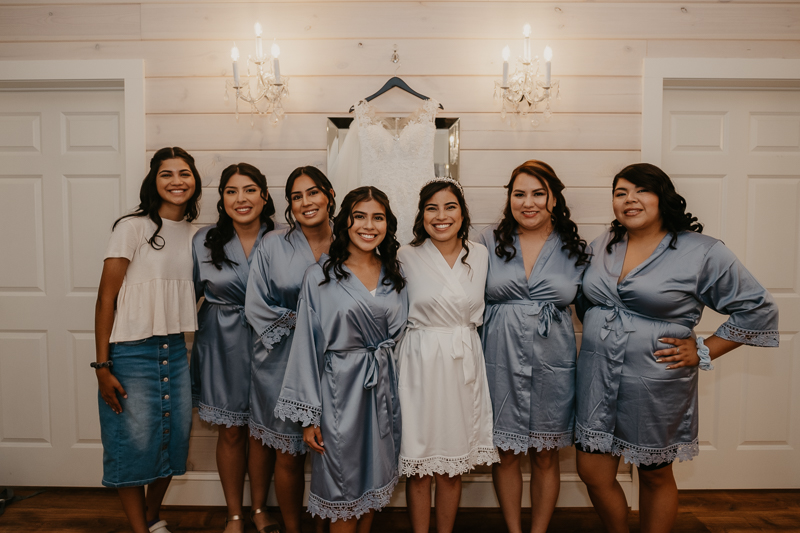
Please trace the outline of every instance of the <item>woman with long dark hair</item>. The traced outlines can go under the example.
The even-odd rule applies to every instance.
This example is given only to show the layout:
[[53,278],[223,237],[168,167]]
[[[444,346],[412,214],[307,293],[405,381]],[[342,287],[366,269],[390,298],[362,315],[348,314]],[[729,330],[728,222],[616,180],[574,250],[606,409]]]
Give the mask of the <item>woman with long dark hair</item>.
[[[274,229],[275,207],[268,193],[266,177],[255,167],[245,162],[228,166],[222,171],[218,189],[220,198],[217,204],[218,222],[199,230],[193,240],[194,278],[197,298],[205,297],[198,315],[199,327],[194,339],[191,361],[193,394],[200,419],[218,426],[216,460],[227,508],[226,533],[241,533],[245,530],[242,518],[243,494],[245,472],[249,470],[251,495],[254,502],[265,499],[272,467],[265,454],[259,452],[260,446],[251,446],[248,455],[249,387],[253,347],[256,336],[243,315],[248,276],[254,252],[265,233]],[[259,531],[275,531],[278,525],[265,516],[253,517]]]
[[576,342],[569,307],[578,293],[582,273],[589,258],[563,196],[564,185],[550,166],[542,161],[530,160],[515,168],[507,185],[507,199],[501,221],[483,231],[480,240],[490,251],[486,293],[487,304],[482,334],[494,414],[494,443],[500,450],[500,463],[493,466],[493,482],[510,533],[521,533],[521,505],[522,489],[521,456],[530,452],[531,470],[530,489],[533,533],[546,531],[559,494],[560,476],[558,450],[572,444],[574,410]]
[[[275,465],[275,488],[285,527],[288,533],[299,533],[304,485],[304,467],[307,448],[303,441],[303,428],[296,422],[282,420],[274,414],[293,341],[299,295],[304,274],[307,268],[315,263],[328,251],[332,238],[331,220],[335,209],[334,192],[325,174],[314,166],[295,168],[286,181],[285,194],[288,205],[285,216],[289,226],[272,232],[263,239],[256,252],[248,284],[245,312],[259,339],[254,349],[250,390],[250,432],[253,439],[251,445],[270,455]],[[255,509],[264,504],[266,499],[260,498]]]
[[404,280],[397,257],[398,243],[395,236],[397,223],[385,194],[374,187],[360,187],[347,194],[334,221],[334,238],[328,256],[307,269],[299,298],[295,333],[285,377],[275,413],[283,419],[288,418],[304,425],[304,440],[312,451],[312,475],[308,508],[313,515],[331,519],[330,533],[355,532],[364,533],[370,529],[374,511],[387,506],[398,479],[397,464],[401,426],[393,350],[395,339],[404,331],[407,315],[407,299]]
[[413,529],[416,533],[429,531],[431,512],[431,480],[435,478],[436,531],[446,533],[453,529],[461,494],[461,476],[480,464],[490,464],[499,460],[492,438],[492,413],[483,354],[477,328],[483,321],[484,298],[488,253],[483,245],[469,241],[470,217],[461,184],[449,178],[436,178],[421,187],[412,243],[401,248],[398,255],[406,276],[409,305],[408,325],[397,351],[399,378],[399,400],[404,414],[399,462],[400,475],[407,476],[406,494]]
[[183,332],[193,332],[197,325],[194,287],[192,281],[192,238],[196,230],[190,222],[197,218],[202,182],[192,157],[180,147],[158,149],[151,159],[149,173],[141,184],[139,208],[115,221],[106,253],[95,312],[96,368],[101,434],[104,451],[103,485],[117,488],[124,510],[135,533],[168,533],[166,521],[159,518],[161,504],[172,477],[185,473],[191,422],[191,386]]
[[[778,346],[778,311],[772,297],[721,241],[701,234],[702,226],[686,209],[686,203],[665,173],[653,165],[642,163],[627,166],[613,179],[612,202],[615,218],[609,231],[592,242],[593,260],[584,273],[579,310],[584,309],[582,344],[577,365],[576,440],[578,472],[608,531],[628,532],[626,499],[616,477],[620,456],[638,467],[641,531],[650,533],[671,531],[677,514],[678,494],[671,464],[676,460],[691,460],[698,452],[698,369],[712,370],[711,361],[743,344],[758,346]],[[708,338],[697,337],[693,330],[706,306],[730,317]]]

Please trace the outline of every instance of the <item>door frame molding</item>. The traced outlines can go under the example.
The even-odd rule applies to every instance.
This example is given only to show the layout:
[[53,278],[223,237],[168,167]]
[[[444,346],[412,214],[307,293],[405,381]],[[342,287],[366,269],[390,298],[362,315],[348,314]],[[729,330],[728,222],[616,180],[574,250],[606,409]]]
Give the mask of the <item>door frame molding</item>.
[[[800,80],[800,59],[734,59],[712,58],[644,58],[642,104],[642,136],[641,161],[660,166],[662,160],[663,96],[665,80],[708,80],[708,87],[719,87],[723,80],[737,81],[754,80]],[[729,85],[735,87],[735,82]]]
[[76,90],[80,90],[86,86],[76,82],[97,81],[121,82],[124,100],[124,144],[125,148],[124,205],[129,209],[135,207],[138,203],[140,184],[147,172],[145,132],[144,59],[121,59],[119,60],[46,60],[0,61],[0,82],[6,81],[23,82],[63,82],[63,88],[69,88],[74,81]]

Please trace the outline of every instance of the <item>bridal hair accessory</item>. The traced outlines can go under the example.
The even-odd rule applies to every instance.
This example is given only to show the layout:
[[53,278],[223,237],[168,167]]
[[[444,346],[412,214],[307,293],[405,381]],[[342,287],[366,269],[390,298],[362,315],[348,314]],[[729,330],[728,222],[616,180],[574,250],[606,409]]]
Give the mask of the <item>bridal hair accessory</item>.
[[452,185],[456,187],[460,191],[463,197],[464,191],[462,185],[457,181],[452,178],[448,177],[436,177],[426,182],[422,185],[421,189],[431,184],[436,183],[447,183]]

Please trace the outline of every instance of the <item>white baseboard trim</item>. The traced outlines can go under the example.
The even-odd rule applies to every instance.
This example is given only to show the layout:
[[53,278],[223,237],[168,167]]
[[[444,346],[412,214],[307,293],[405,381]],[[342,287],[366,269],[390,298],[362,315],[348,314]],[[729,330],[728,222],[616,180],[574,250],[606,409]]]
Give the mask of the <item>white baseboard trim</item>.
[[[173,479],[164,501],[165,505],[194,506],[224,506],[225,502],[218,474],[214,472],[190,472],[185,475]],[[490,474],[468,474],[463,476],[463,485],[461,503],[461,507],[498,507]],[[557,507],[592,507],[584,485],[575,472],[561,475],[561,490],[557,503]],[[631,474],[625,473],[617,476],[628,501],[632,508],[637,509],[638,505]],[[401,481],[395,491],[390,504],[391,507],[406,507],[405,483]],[[530,507],[529,487],[530,474],[523,474],[523,507]],[[268,505],[277,506],[273,484],[269,491]],[[245,484],[245,505],[249,505],[249,482]],[[306,473],[306,493],[304,497],[304,504],[307,499],[310,474]]]

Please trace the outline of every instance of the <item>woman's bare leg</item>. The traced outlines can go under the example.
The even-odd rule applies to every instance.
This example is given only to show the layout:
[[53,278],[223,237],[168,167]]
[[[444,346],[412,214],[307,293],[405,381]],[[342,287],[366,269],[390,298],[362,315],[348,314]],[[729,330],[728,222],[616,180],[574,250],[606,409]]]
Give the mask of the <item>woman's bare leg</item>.
[[413,476],[406,479],[406,495],[408,510],[412,526],[413,533],[427,533],[430,527],[431,505],[431,484],[432,476]]
[[435,474],[436,483],[435,486],[435,513],[437,533],[452,533],[460,501],[462,489],[462,481],[460,475],[451,477],[447,475]]
[[143,486],[129,487],[119,488],[118,492],[122,505],[124,511],[128,519],[134,533],[149,533],[146,516],[145,492]]
[[301,519],[303,508],[302,504],[305,480],[304,476],[305,454],[293,455],[277,451],[274,476],[275,480],[276,494],[287,533],[301,533]]
[[[227,513],[229,517],[237,515],[242,517],[243,511],[243,499],[244,481],[247,464],[248,427],[244,426],[237,426],[229,427],[219,426],[216,450],[216,462],[227,506]],[[226,524],[225,533],[242,533],[244,529],[244,521],[232,521]]]
[[609,454],[594,454],[577,451],[577,470],[582,481],[586,484],[592,503],[609,533],[628,533],[629,529],[627,521],[628,513],[627,501],[621,487],[616,478],[620,457]]
[[648,471],[638,470],[640,485],[639,493],[640,497],[640,525],[642,533],[667,533],[671,531],[677,517],[678,507],[678,491],[671,463],[669,466],[655,470]]
[[513,450],[498,450],[501,462],[492,464],[492,479],[497,496],[509,533],[522,533],[521,524],[521,509],[522,487],[521,461],[522,453],[515,454]]
[[248,461],[248,472],[250,477],[251,499],[251,509],[254,511],[258,509],[265,509],[262,513],[254,514],[253,519],[256,529],[260,530],[267,526],[277,522],[266,511],[266,503],[268,495],[270,482],[273,475],[276,459],[276,453],[274,449],[264,446],[260,440],[250,436],[249,440]]
[[531,475],[530,490],[532,517],[531,533],[545,533],[547,529],[556,505],[560,489],[560,471],[558,450],[554,449],[538,451],[531,449]]

